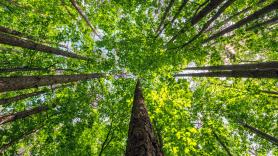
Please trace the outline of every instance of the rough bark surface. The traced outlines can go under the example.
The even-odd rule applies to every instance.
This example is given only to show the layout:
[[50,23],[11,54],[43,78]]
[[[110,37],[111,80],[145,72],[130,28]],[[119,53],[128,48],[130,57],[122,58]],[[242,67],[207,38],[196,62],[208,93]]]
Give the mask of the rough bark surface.
[[145,106],[141,88],[139,80],[138,81],[136,85],[136,86],[133,104],[132,111],[129,128],[126,152],[125,156],[162,156],[163,154],[160,148],[159,147],[157,140],[155,137],[154,131],[151,123],[149,118],[147,110]]
[[39,51],[48,53],[62,56],[74,58],[84,60],[90,60],[86,57],[82,56],[72,53],[55,48],[45,45],[37,43],[31,40],[27,39],[17,38],[19,37],[14,36],[1,32],[0,33],[0,43],[23,48],[27,48],[27,49]]
[[278,146],[278,139],[273,136],[270,135],[266,133],[261,131],[256,128],[249,125],[248,124],[241,121],[238,122],[242,125],[242,126],[246,128],[257,135],[271,142],[277,146]]
[[0,116],[0,125],[7,123],[12,122],[19,119],[22,119],[35,114],[41,113],[41,112],[49,110],[49,107],[45,106],[40,106],[32,109],[19,112],[15,113],[2,116]]
[[278,8],[278,2],[277,0],[275,1],[269,5],[255,12],[249,16],[239,21],[233,25],[232,25],[217,33],[216,33],[205,40],[204,43],[208,42],[217,38],[238,28],[239,28],[244,25],[270,12]]
[[210,72],[193,73],[183,74],[176,74],[175,77],[191,76],[192,77],[227,77],[244,78],[278,78],[278,69],[268,69],[264,70],[244,70],[228,71]]
[[278,69],[278,62],[276,61],[272,61],[274,62],[267,62],[252,64],[244,64],[228,65],[211,66],[199,67],[189,67],[184,70],[239,70],[256,69]]
[[104,74],[94,73],[92,74],[88,74],[68,75],[56,75],[36,76],[32,76],[12,77],[0,77],[0,92],[10,91],[24,89],[31,88],[35,88],[41,86],[45,86],[49,85],[65,83],[78,81],[82,80],[86,80],[96,78],[104,77]]

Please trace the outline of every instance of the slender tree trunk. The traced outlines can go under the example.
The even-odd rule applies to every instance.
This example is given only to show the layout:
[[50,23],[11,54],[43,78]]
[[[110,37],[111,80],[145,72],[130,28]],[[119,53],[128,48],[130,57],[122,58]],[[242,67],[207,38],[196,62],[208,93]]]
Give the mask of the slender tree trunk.
[[186,76],[197,77],[227,77],[244,78],[278,78],[278,69],[268,69],[266,70],[244,70],[228,71],[210,72],[193,73],[183,74],[176,74],[175,77],[182,77]]
[[[47,90],[41,90],[43,91],[38,91],[24,94],[18,95],[13,97],[0,99],[0,105],[5,105],[15,102],[26,99],[32,97],[37,96],[42,94],[47,93]],[[63,86],[65,85],[51,88],[52,90],[53,92],[53,90],[61,88],[66,86],[67,85]]]
[[254,133],[262,138],[263,138],[274,144],[278,146],[278,139],[273,136],[270,135],[266,133],[261,131],[256,128],[249,125],[248,124],[241,121],[239,121],[240,126],[241,125],[253,133]]
[[166,8],[162,18],[160,21],[160,23],[156,31],[156,34],[157,32],[159,36],[159,32],[161,28],[161,27],[163,24],[166,18],[168,13],[169,13],[171,8],[173,5],[175,1],[176,0],[170,0],[170,1],[167,7]]
[[28,99],[27,98],[36,96],[46,93],[46,91],[36,91],[38,92],[26,93],[28,94],[23,94],[16,96],[8,98],[0,99],[0,105],[4,105],[9,104],[13,102],[19,101],[24,99]]
[[0,32],[0,43],[23,48],[27,48],[27,49],[39,51],[52,54],[59,55],[67,57],[69,57],[84,60],[90,60],[86,57],[82,56],[72,53],[62,50],[45,45],[33,42],[32,40],[26,39],[22,39],[15,36],[10,35],[5,33]]
[[138,79],[136,86],[133,104],[132,111],[129,128],[126,152],[125,156],[133,156],[137,155],[144,156],[162,156],[163,154],[160,148],[159,147],[157,140],[155,137],[153,128],[149,118],[147,110],[145,106],[141,88],[139,80]]
[[191,23],[193,27],[196,24],[203,18],[216,8],[225,0],[210,0],[209,4],[205,7],[196,15],[191,19]]
[[19,112],[15,113],[2,116],[0,116],[0,125],[7,123],[12,122],[16,120],[25,118],[29,116],[43,112],[49,110],[49,107],[47,106],[39,106],[37,107],[36,107],[32,109]]
[[156,37],[158,37],[163,31],[166,27],[167,26],[169,25],[167,24],[173,24],[175,20],[176,20],[178,16],[181,12],[182,10],[185,6],[188,1],[189,0],[183,0],[182,4],[181,5],[176,13],[170,23],[168,22],[162,27]]
[[[108,145],[109,145],[113,138],[113,128],[112,130],[113,126],[113,121],[111,121],[111,124],[108,132],[104,141],[101,146],[101,149],[99,153],[99,156],[101,156],[104,151]],[[111,137],[109,136],[111,135]],[[110,140],[109,138],[110,137]]]
[[184,69],[186,70],[239,70],[256,69],[278,69],[278,62],[274,61],[272,62],[267,62],[252,64],[244,64],[228,65],[211,66],[199,67],[190,67]]
[[228,156],[232,156],[232,155],[229,149],[225,144],[223,141],[222,143],[222,141],[216,133],[212,130],[212,132],[214,136],[216,139],[226,152]]
[[271,24],[274,24],[278,22],[278,16],[274,17],[270,19],[263,22],[257,24],[246,29],[247,31],[260,27]]
[[188,45],[194,41],[200,36],[201,36],[204,31],[210,26],[212,22],[216,20],[226,9],[227,8],[236,0],[228,0],[227,2],[223,4],[223,5],[214,15],[209,21],[205,23],[205,24],[197,35],[196,35],[190,40],[181,46],[181,48],[183,48]]
[[251,15],[239,21],[233,25],[230,26],[219,32],[214,34],[205,40],[203,43],[206,43],[217,38],[238,28],[239,28],[244,25],[270,12],[273,11],[278,8],[278,2],[277,0],[275,1],[269,5],[255,12]]
[[27,137],[32,134],[36,133],[37,132],[44,127],[42,126],[39,127],[34,129],[28,132],[26,132],[20,136],[16,138],[11,140],[7,143],[2,145],[0,148],[0,154],[3,154],[4,150],[5,151],[10,147],[17,143],[21,140]]
[[88,18],[77,3],[76,0],[70,0],[75,9],[76,9],[81,16],[86,22],[88,26],[92,29],[93,33],[99,37],[100,37],[97,32],[95,28],[93,26]]
[[[31,71],[43,71],[47,72],[51,71],[51,69],[49,68],[33,67],[16,67],[12,68],[0,68],[0,73],[11,72],[16,72]],[[57,69],[52,69],[55,71],[68,71],[77,72],[79,71],[71,69],[55,68]]]
[[0,27],[0,32],[1,32],[13,35],[25,38],[33,40],[34,38],[31,36],[29,36],[25,34],[18,31],[14,30],[1,26]]
[[[243,14],[247,12],[252,9],[252,6],[250,6],[238,12],[224,20],[217,25],[211,27],[204,31],[207,32],[211,31],[211,30],[223,25],[225,25],[232,19],[241,14]],[[267,0],[261,0],[256,4],[258,5],[266,1]]]
[[104,77],[104,74],[94,73],[92,74],[88,74],[68,75],[56,75],[36,76],[32,76],[12,77],[0,77],[0,92],[11,91],[30,88],[35,88],[40,86],[44,86],[56,84],[66,83],[70,82],[74,82],[82,80],[87,80],[91,79]]
[[261,92],[269,94],[273,94],[278,95],[278,92],[274,91],[261,90],[260,89]]

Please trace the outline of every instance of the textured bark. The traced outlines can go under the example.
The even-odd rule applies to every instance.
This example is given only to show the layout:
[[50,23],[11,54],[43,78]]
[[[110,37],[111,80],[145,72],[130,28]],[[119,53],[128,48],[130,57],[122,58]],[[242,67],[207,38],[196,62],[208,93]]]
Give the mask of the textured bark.
[[270,135],[266,133],[261,131],[256,128],[249,125],[248,124],[241,121],[239,121],[240,126],[241,125],[253,133],[254,133],[264,139],[269,140],[267,141],[271,142],[277,146],[278,146],[278,139],[273,136]]
[[161,26],[165,23],[164,22],[167,16],[170,11],[170,10],[173,5],[175,1],[176,0],[170,0],[170,1],[167,7],[166,8],[161,20],[159,25],[156,31],[159,35],[160,28],[161,30]]
[[36,91],[38,92],[26,93],[28,94],[23,94],[16,96],[8,98],[0,99],[0,105],[3,105],[10,104],[10,103],[22,100],[27,99],[27,98],[36,96],[46,93],[46,91]]
[[226,152],[228,156],[232,156],[232,155],[229,149],[225,144],[223,141],[222,143],[222,141],[217,134],[213,131],[212,132],[213,134],[216,139]]
[[212,22],[216,20],[226,9],[227,8],[236,0],[228,0],[227,2],[222,5],[224,6],[220,6],[222,7],[214,14],[210,20],[207,20],[209,21],[205,23],[205,24],[200,31],[200,32],[187,42],[181,46],[180,47],[182,48],[188,45],[194,41],[200,36],[201,36],[204,31],[210,26]]
[[33,41],[32,40],[19,38],[5,33],[0,32],[0,43],[23,48],[27,48],[27,49],[39,51],[62,56],[74,58],[84,60],[90,60],[86,57],[82,56],[72,53],[62,50],[45,45],[37,43]]
[[129,128],[126,152],[125,156],[162,156],[163,154],[160,148],[159,147],[157,140],[155,137],[153,128],[149,118],[147,110],[145,106],[141,88],[139,80],[138,81],[136,85],[136,86],[133,104],[132,111]]
[[47,106],[39,106],[37,107],[36,107],[32,109],[19,112],[15,113],[2,116],[0,116],[0,125],[11,122],[16,121],[16,120],[25,118],[29,116],[43,112],[49,110],[49,107]]
[[274,62],[267,62],[252,64],[244,64],[228,65],[211,66],[199,67],[190,67],[184,69],[186,70],[239,70],[256,69],[278,69],[278,62],[276,61],[272,61]]
[[166,27],[167,26],[171,23],[172,24],[173,24],[175,20],[176,20],[178,16],[181,12],[183,8],[184,8],[188,1],[189,0],[183,0],[182,4],[181,5],[176,13],[170,23],[169,22],[164,24],[164,25],[160,30],[156,37],[158,37],[163,31]]
[[204,7],[200,12],[193,17],[192,16],[191,23],[193,27],[196,24],[203,18],[212,11],[220,5],[224,0],[210,0],[209,4]]
[[224,35],[225,34],[230,32],[241,27],[242,26],[268,13],[277,9],[278,7],[278,1],[274,1],[274,2],[267,6],[257,11],[243,19],[232,25],[228,27],[221,31],[214,34],[205,40],[204,43],[208,42],[217,38]]
[[35,88],[41,86],[45,86],[49,85],[65,83],[78,81],[83,80],[88,80],[90,79],[104,77],[104,74],[94,73],[92,74],[88,74],[68,75],[56,75],[36,76],[31,76],[11,77],[0,77],[0,92],[10,91],[24,89],[31,88]]
[[37,132],[42,128],[44,127],[42,126],[39,127],[34,129],[28,132],[26,132],[20,136],[16,138],[11,140],[7,143],[2,145],[0,148],[0,154],[4,154],[2,153],[10,147],[17,143],[21,140],[27,137],[32,134],[36,133]]
[[274,17],[270,19],[263,22],[257,24],[246,29],[247,31],[258,28],[259,27],[261,27],[267,25],[276,24],[278,21],[278,16]]
[[90,28],[92,29],[93,33],[99,37],[100,37],[97,32],[96,30],[91,23],[88,18],[77,3],[76,0],[70,0],[72,4],[74,7],[85,21]]
[[176,74],[175,77],[191,76],[192,77],[227,77],[244,78],[278,78],[278,69],[268,69],[264,70],[244,70],[228,71],[210,72],[193,73],[183,74]]

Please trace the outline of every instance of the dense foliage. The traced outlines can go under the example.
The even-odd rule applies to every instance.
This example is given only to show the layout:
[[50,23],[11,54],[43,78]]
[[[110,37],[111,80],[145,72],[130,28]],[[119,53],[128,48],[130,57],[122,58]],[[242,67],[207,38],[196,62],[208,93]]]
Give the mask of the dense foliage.
[[[45,105],[51,108],[47,111],[8,123],[0,125],[0,147],[12,141],[12,145],[4,151],[4,155],[22,154],[27,155],[123,155],[125,151],[131,108],[136,80],[141,79],[145,99],[149,114],[165,155],[225,155],[229,152],[233,155],[278,155],[278,149],[276,145],[246,129],[239,121],[246,123],[272,136],[278,136],[278,96],[263,91],[277,91],[278,83],[277,78],[219,78],[187,77],[177,78],[173,76],[189,66],[199,66],[278,61],[277,0],[235,0],[212,22],[208,28],[189,44],[182,46],[194,37],[218,11],[221,5],[214,9],[196,23],[192,24],[191,19],[210,2],[204,0],[174,1],[170,8],[171,0],[144,1],[110,0],[78,0],[77,3],[89,20],[91,27],[72,4],[73,1],[61,0],[32,0],[2,0],[0,4],[0,26],[23,33],[23,38],[86,57],[89,60],[84,60],[60,56],[26,48],[4,44],[0,44],[0,77],[51,75],[64,75],[98,73],[104,73],[108,76],[103,78],[74,82],[54,88],[49,86],[5,92],[0,94],[0,98],[7,98],[36,91],[46,91],[42,94],[0,106],[0,116],[30,109],[39,106]],[[276,1],[275,9],[245,24],[234,30],[206,43],[207,38]],[[10,69],[20,68],[39,68],[45,70],[14,71],[6,72],[2,69]],[[277,18],[274,22],[263,25],[258,24],[273,18]],[[228,18],[247,8],[247,12]],[[186,2],[184,6],[179,12],[181,5]],[[174,42],[168,42],[175,36]]]

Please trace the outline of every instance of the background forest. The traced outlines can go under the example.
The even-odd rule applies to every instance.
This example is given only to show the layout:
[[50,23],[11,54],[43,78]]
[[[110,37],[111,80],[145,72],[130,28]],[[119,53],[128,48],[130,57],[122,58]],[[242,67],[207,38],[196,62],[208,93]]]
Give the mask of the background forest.
[[217,156],[226,155],[278,155],[278,44],[278,0],[131,0],[0,0],[0,154],[7,155],[125,155],[130,118],[136,81],[140,79],[146,106],[154,131],[164,155],[209,155]]

